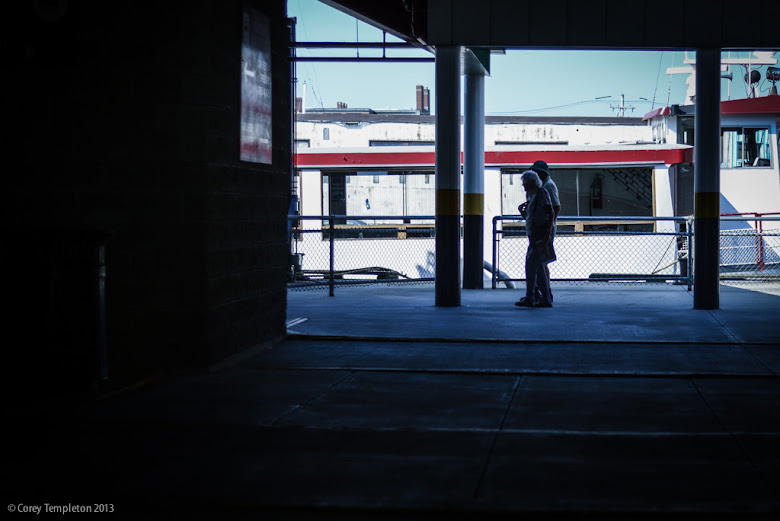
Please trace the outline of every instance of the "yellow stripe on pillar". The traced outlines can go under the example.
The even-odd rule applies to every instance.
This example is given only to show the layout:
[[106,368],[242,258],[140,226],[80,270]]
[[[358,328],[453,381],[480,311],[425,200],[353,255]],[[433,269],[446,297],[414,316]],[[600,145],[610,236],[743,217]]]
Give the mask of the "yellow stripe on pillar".
[[484,194],[480,193],[464,193],[464,215],[483,216],[484,212]]
[[710,218],[715,219],[720,217],[720,192],[696,192],[694,202],[694,214],[695,218]]
[[436,215],[449,216],[460,216],[460,189],[445,189],[441,188],[436,190]]

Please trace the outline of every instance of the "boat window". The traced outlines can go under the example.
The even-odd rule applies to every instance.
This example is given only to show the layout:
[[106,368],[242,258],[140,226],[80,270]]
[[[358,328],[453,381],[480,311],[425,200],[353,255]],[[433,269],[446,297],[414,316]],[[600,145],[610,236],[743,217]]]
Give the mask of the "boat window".
[[768,128],[732,127],[724,127],[721,131],[721,168],[739,168],[772,167],[770,133]]
[[[608,168],[606,169],[556,169],[551,171],[551,177],[558,187],[561,206],[560,216],[575,217],[586,216],[590,217],[607,216],[645,217],[653,215],[653,199],[652,168]],[[525,192],[518,178],[521,172],[506,170],[502,176],[502,213],[506,215],[518,215],[518,205],[525,200]],[[618,224],[590,222],[584,225],[584,229],[617,229]],[[630,230],[642,230],[645,225],[628,223],[621,229]],[[559,223],[559,229],[574,225]]]

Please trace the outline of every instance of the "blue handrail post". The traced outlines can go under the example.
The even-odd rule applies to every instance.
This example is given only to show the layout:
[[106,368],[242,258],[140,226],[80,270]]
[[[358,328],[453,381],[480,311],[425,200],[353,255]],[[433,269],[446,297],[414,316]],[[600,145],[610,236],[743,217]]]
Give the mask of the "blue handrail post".
[[492,246],[493,244],[492,253],[492,289],[497,289],[497,274],[498,270],[497,263],[497,244],[498,240],[497,229],[497,223],[500,216],[494,216],[492,226]]
[[692,216],[689,216],[687,225],[686,229],[687,235],[688,252],[687,253],[688,258],[686,259],[687,265],[687,280],[688,284],[687,288],[689,292],[692,290],[693,274],[693,251],[694,253],[693,244],[693,226],[694,220]]
[[329,279],[329,296],[334,297],[335,276],[334,269],[335,264],[334,259],[334,253],[335,249],[334,245],[335,237],[335,220],[333,215],[329,215],[330,238],[329,245],[330,252]]

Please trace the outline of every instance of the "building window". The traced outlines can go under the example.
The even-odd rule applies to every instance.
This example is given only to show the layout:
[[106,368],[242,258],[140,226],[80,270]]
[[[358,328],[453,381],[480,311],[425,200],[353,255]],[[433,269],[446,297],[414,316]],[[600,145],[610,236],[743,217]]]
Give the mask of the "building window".
[[652,125],[652,136],[653,142],[658,143],[666,143],[667,130],[666,119],[664,118],[661,122],[657,122]]
[[724,127],[721,131],[721,168],[769,167],[772,165],[770,135],[768,128],[730,127]]

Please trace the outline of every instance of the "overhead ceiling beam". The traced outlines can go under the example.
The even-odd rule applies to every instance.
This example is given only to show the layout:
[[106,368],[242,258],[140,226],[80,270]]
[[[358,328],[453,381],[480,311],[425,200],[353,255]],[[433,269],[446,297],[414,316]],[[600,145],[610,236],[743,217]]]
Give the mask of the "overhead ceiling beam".
[[314,49],[318,48],[341,49],[347,48],[348,49],[362,48],[377,49],[419,49],[419,47],[406,42],[295,42],[290,45],[296,48],[307,48]]
[[780,3],[776,0],[756,0],[747,6],[744,0],[634,0],[630,2],[618,0],[465,0],[428,0],[428,40],[429,45],[482,46],[535,49],[594,49],[598,50],[726,48],[777,50],[780,45],[777,28],[780,17]]
[[409,43],[416,46],[432,50],[427,41],[428,21],[428,0],[371,0],[320,0],[321,2]]
[[419,63],[431,63],[435,62],[435,58],[431,57],[427,58],[417,57],[340,57],[336,56],[332,57],[303,57],[297,56],[289,59],[292,61],[299,62],[396,62]]

